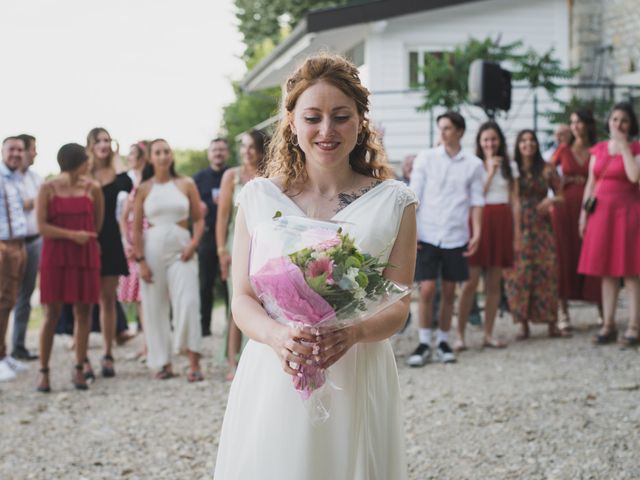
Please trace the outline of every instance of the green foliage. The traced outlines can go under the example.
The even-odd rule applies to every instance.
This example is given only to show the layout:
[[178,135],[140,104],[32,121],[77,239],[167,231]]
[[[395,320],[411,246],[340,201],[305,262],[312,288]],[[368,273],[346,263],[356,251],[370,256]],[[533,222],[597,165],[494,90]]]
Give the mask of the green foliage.
[[555,58],[553,47],[542,55],[530,48],[523,52],[523,42],[519,41],[503,45],[498,41],[488,37],[483,40],[471,38],[464,44],[456,46],[453,51],[440,54],[426,54],[423,68],[425,81],[422,87],[426,90],[424,100],[419,110],[430,110],[435,107],[441,107],[457,110],[462,106],[468,104],[468,76],[471,63],[477,58],[502,63],[512,72],[512,79],[526,81],[532,89],[540,87],[546,90],[553,98],[559,87],[555,80],[572,78],[578,70],[572,69],[568,70],[561,67],[560,61]]
[[254,65],[258,51],[266,40],[270,40],[274,45],[280,42],[285,35],[293,29],[309,10],[324,8],[345,4],[348,0],[234,0],[237,10],[236,15],[239,21],[239,30],[243,35],[246,48],[243,57],[249,64],[253,59]]
[[558,124],[562,123],[569,124],[571,113],[577,110],[582,109],[590,110],[593,114],[596,122],[597,136],[599,139],[606,138],[607,134],[605,128],[606,120],[609,112],[613,105],[612,101],[608,96],[586,99],[574,95],[567,101],[557,101],[558,105],[558,110],[546,112],[542,114],[553,124]]
[[241,91],[238,82],[234,82],[233,86],[236,96],[235,100],[223,108],[222,123],[223,128],[230,142],[231,158],[234,159],[238,158],[237,146],[234,140],[236,136],[250,129],[257,124],[277,114],[280,96],[280,88],[277,87],[249,93]]
[[185,150],[175,149],[174,154],[176,170],[180,175],[191,176],[210,165],[209,164],[206,150],[197,150],[187,149]]

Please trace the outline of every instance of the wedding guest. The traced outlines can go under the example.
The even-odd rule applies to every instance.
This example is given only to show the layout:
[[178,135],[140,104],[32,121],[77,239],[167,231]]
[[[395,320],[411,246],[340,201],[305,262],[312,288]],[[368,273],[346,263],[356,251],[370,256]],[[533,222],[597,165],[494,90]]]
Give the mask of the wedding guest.
[[58,161],[62,173],[43,184],[40,190],[37,209],[39,230],[44,238],[40,274],[40,288],[41,302],[45,307],[45,315],[40,334],[40,349],[41,377],[37,390],[45,393],[50,391],[49,364],[56,324],[64,303],[73,304],[75,323],[74,343],[76,363],[72,376],[72,381],[76,389],[85,391],[88,387],[83,371],[83,364],[86,359],[90,326],[90,307],[100,299],[100,259],[97,235],[103,220],[104,208],[102,192],[99,183],[88,176],[89,164],[85,148],[77,144],[66,144],[58,151]]
[[22,177],[20,173],[25,147],[24,141],[17,137],[8,137],[3,140],[2,147],[2,163],[0,163],[0,381],[10,380],[16,377],[16,372],[27,370],[26,365],[12,357],[7,355],[5,342],[10,312],[14,308],[24,275],[26,260],[25,238],[27,234],[27,223],[21,191],[22,183]]
[[[143,170],[147,164],[146,153],[146,145],[142,142],[131,145],[127,161],[129,168],[129,175],[133,182],[133,188],[125,200],[120,218],[120,231],[123,232],[122,241],[127,260],[129,275],[119,277],[119,282],[117,295],[119,302],[127,304],[134,304],[139,327],[143,325],[143,312],[141,306],[141,301],[138,270],[133,245],[133,232],[134,204],[136,191],[142,180]],[[145,357],[146,345],[138,355],[138,357]],[[143,223],[143,232],[148,226],[148,222],[144,218]]]
[[[522,130],[517,134],[514,158],[519,171],[520,219],[521,240],[514,253],[514,268],[505,271],[506,289],[510,310],[514,321],[520,327],[515,339],[524,340],[530,336],[529,323],[547,323],[549,335],[554,337],[567,334],[558,330],[557,323],[558,285],[558,270],[556,260],[555,240],[551,224],[550,211],[553,206],[562,200],[560,181],[554,166],[545,162],[541,155],[537,138],[533,130]],[[550,188],[556,193],[552,198],[546,194]]]
[[571,142],[560,146],[551,159],[551,163],[560,168],[562,176],[562,189],[564,202],[556,205],[552,212],[552,219],[556,242],[559,271],[559,294],[561,310],[558,326],[563,332],[571,332],[572,328],[569,315],[568,300],[578,300],[601,304],[601,279],[597,277],[581,275],[577,272],[582,242],[579,233],[578,225],[589,168],[590,148],[596,143],[596,127],[595,120],[591,112],[586,110],[577,110],[571,113]]
[[[417,262],[415,279],[420,285],[419,322],[419,344],[407,360],[408,366],[423,367],[431,358],[432,329],[432,308],[438,278],[441,278],[441,298],[435,354],[437,360],[444,363],[454,363],[456,358],[448,342],[448,335],[451,323],[456,283],[467,281],[469,277],[467,258],[476,252],[480,242],[484,180],[484,169],[482,161],[477,157],[464,151],[461,146],[461,140],[465,132],[465,120],[459,113],[450,111],[440,115],[437,119],[441,143],[438,147],[420,152],[414,162],[410,186],[420,201],[417,211],[418,245]],[[469,219],[470,215],[473,235],[469,235]]]
[[[244,186],[258,174],[264,167],[266,140],[265,135],[261,132],[254,129],[242,136],[242,140],[240,152],[241,160],[240,166],[227,170],[222,177],[218,206],[218,212],[216,222],[216,241],[222,280],[226,282],[229,295],[233,295],[233,282],[231,276],[231,258],[233,242],[233,236],[238,199]],[[231,380],[235,373],[242,342],[242,333],[234,321],[230,311],[228,315],[228,322],[225,337],[225,357],[228,363],[227,379]]]
[[31,168],[37,155],[36,138],[27,134],[17,136],[23,140],[25,147],[21,168],[22,180],[23,204],[27,222],[27,233],[25,238],[26,258],[25,272],[14,310],[14,316],[12,342],[12,357],[18,360],[34,360],[39,357],[32,353],[26,348],[25,339],[31,312],[31,299],[36,283],[42,246],[42,241],[38,229],[35,207],[38,191],[43,181],[42,177],[35,172]]
[[402,165],[402,176],[398,179],[407,185],[411,184],[410,183],[411,174],[416,156],[415,154],[411,154],[406,156],[403,160]]
[[[386,278],[405,284],[411,284],[415,259],[415,195],[403,184],[395,179],[368,119],[368,91],[362,86],[355,66],[339,56],[325,54],[308,58],[286,83],[281,121],[271,143],[265,175],[246,184],[240,196],[234,236],[233,267],[234,292],[232,305],[235,322],[249,338],[230,389],[219,445],[214,477],[221,480],[242,479],[318,480],[356,478],[407,480],[407,471],[398,376],[393,352],[388,338],[401,328],[408,314],[408,296],[367,320],[317,337],[305,330],[282,324],[269,317],[254,294],[248,277],[250,238],[257,225],[272,218],[275,212],[342,222],[345,230],[365,252],[369,252],[394,265],[383,272]],[[332,380],[341,390],[332,399],[330,415],[321,425],[312,425],[306,406],[292,386],[292,378],[298,374],[297,366],[301,359],[330,370]]]
[[[120,230],[116,215],[116,206],[118,193],[122,191],[130,192],[133,187],[133,183],[126,172],[117,173],[114,164],[114,152],[111,146],[112,140],[110,135],[106,129],[98,127],[91,130],[87,137],[87,147],[93,177],[101,184],[104,200],[104,221],[98,237],[101,255],[100,323],[104,342],[104,354],[101,360],[101,369],[103,377],[107,378],[115,376],[114,361],[112,353],[113,342],[116,335],[116,298],[119,276],[128,274],[127,262],[122,243]],[[93,376],[89,360],[85,361],[85,374],[89,377]]]
[[[135,201],[134,228],[134,249],[141,279],[142,308],[145,313],[145,326],[144,331],[147,347],[147,365],[151,368],[160,369],[155,378],[165,380],[174,376],[171,358],[172,350],[177,353],[187,352],[189,360],[188,382],[194,382],[203,380],[199,362],[202,340],[199,303],[197,262],[194,256],[204,228],[200,198],[195,184],[191,178],[178,176],[175,171],[173,152],[165,139],[156,139],[149,143],[150,178],[139,186]],[[187,224],[190,218],[193,225],[193,236],[191,239]],[[145,216],[149,223],[148,229],[143,233],[143,224]],[[173,320],[173,339],[170,315]]]
[[[615,105],[607,120],[607,129],[611,139],[596,144],[591,150],[589,177],[584,190],[583,203],[587,208],[580,213],[579,227],[583,242],[578,268],[578,273],[602,277],[602,292],[604,324],[594,339],[595,344],[605,344],[615,341],[617,337],[615,314],[621,278],[628,291],[629,301],[629,322],[621,341],[623,345],[634,346],[639,344],[640,313],[640,142],[631,140],[639,134],[638,120],[630,103],[620,103]],[[590,197],[597,200],[591,209],[587,201]]]
[[470,275],[463,288],[459,303],[458,330],[458,339],[454,344],[454,350],[465,350],[465,327],[477,289],[481,273],[485,274],[484,281],[486,292],[484,331],[482,346],[492,348],[502,348],[507,345],[493,337],[493,329],[500,300],[502,271],[513,266],[514,246],[521,244],[519,191],[518,186],[519,173],[517,164],[509,159],[504,135],[497,122],[489,121],[481,125],[476,137],[476,155],[483,161],[486,174],[484,184],[485,206],[482,213],[482,222],[481,235],[477,252],[468,258]]
[[551,161],[553,155],[560,146],[569,144],[571,139],[571,130],[569,125],[565,124],[557,124],[554,133],[554,140],[550,147],[542,153],[543,159],[546,161]]
[[[210,142],[207,154],[210,165],[193,176],[202,201],[206,206],[206,213],[204,217],[204,235],[198,247],[199,278],[201,310],[200,316],[203,336],[211,336],[211,324],[216,280],[220,274],[220,267],[218,259],[215,230],[222,177],[226,169],[226,163],[229,158],[229,150],[227,140],[218,136]],[[228,311],[229,305],[229,298],[224,298]],[[222,281],[223,285],[226,291],[226,282]]]

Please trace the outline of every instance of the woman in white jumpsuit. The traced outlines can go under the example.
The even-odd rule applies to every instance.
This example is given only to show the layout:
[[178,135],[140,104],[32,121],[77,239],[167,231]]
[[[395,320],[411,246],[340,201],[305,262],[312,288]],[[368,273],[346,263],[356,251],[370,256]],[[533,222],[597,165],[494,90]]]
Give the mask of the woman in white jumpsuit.
[[[165,140],[157,139],[149,144],[150,162],[152,167],[152,176],[140,185],[135,201],[134,232],[134,246],[140,274],[142,305],[146,320],[144,332],[148,348],[147,366],[160,369],[156,376],[159,380],[173,377],[171,362],[172,353],[188,353],[190,366],[187,378],[190,382],[203,380],[199,362],[202,340],[198,276],[198,267],[195,254],[204,226],[198,191],[191,177],[179,177],[174,170],[173,152]],[[190,214],[193,227],[193,238],[190,235],[187,224]],[[143,217],[149,222],[149,228],[143,233]]]

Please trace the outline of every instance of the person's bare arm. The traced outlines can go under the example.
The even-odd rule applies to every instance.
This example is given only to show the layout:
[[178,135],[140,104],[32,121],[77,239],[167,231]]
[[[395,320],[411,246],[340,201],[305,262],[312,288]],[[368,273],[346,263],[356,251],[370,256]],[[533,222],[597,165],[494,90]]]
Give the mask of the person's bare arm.
[[236,171],[235,169],[230,169],[225,172],[221,181],[220,193],[218,201],[215,231],[215,235],[222,281],[228,278],[229,267],[231,263],[231,258],[226,248],[229,220],[231,214]]
[[48,222],[48,204],[53,195],[51,184],[44,184],[40,189],[38,194],[37,201],[36,215],[39,232],[43,238],[58,239],[64,239],[73,241],[81,245],[85,244],[90,238],[98,236],[95,232],[80,230],[73,230],[59,227]]
[[140,277],[144,282],[152,283],[152,273],[144,257],[144,241],[143,234],[144,212],[144,201],[150,190],[150,182],[147,181],[141,184],[136,192],[134,202],[133,238],[134,244],[134,252],[138,265]]
[[204,220],[201,205],[201,201],[199,193],[194,182],[190,177],[186,177],[184,181],[186,182],[187,195],[189,199],[191,217],[193,229],[193,233],[191,241],[184,249],[181,256],[182,261],[187,261],[192,258],[202,238],[204,231]]

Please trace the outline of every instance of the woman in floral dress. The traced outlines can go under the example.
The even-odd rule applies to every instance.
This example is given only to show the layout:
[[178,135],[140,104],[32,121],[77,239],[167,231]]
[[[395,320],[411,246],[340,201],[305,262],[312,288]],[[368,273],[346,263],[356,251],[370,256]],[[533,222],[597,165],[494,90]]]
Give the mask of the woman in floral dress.
[[[521,209],[521,224],[522,240],[515,252],[514,267],[505,273],[507,298],[514,321],[520,328],[516,340],[522,340],[529,337],[529,323],[547,323],[550,337],[562,335],[557,326],[558,286],[558,273],[554,235],[551,222],[550,211],[555,203],[562,201],[559,178],[553,166],[546,165],[540,152],[539,143],[534,132],[530,130],[522,130],[517,137],[514,158],[520,171],[519,186]],[[550,187],[557,193],[554,197],[547,196]]]

